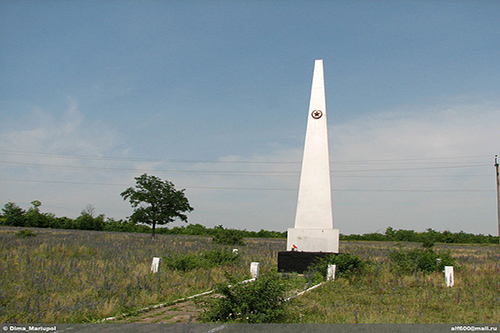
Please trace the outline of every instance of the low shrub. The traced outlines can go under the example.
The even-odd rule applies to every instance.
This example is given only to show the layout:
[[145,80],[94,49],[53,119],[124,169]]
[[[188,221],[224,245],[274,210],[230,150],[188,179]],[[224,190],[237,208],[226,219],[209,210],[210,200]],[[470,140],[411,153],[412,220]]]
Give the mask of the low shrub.
[[430,237],[424,237],[422,243],[422,247],[429,249],[431,249],[435,244],[434,240]]
[[309,267],[306,274],[313,276],[318,272],[324,279],[327,275],[328,265],[332,264],[336,265],[336,277],[352,278],[355,275],[359,275],[363,274],[370,263],[366,260],[364,260],[357,256],[346,253],[339,253],[320,259]]
[[245,245],[242,233],[238,230],[227,229],[219,228],[221,229],[217,229],[217,231],[213,237],[212,241],[216,244],[225,245]]
[[37,236],[37,234],[31,230],[29,229],[23,229],[16,233],[16,236],[23,238],[33,237]]
[[455,263],[455,259],[451,256],[449,252],[443,252],[439,253],[435,252],[430,248],[424,249],[411,249],[411,250],[399,248],[391,251],[389,254],[389,258],[393,264],[393,269],[405,274],[410,274],[418,272],[440,272],[444,270],[444,266],[453,266]]
[[277,273],[267,273],[260,276],[255,282],[247,283],[237,283],[233,277],[228,276],[228,282],[218,285],[215,290],[221,297],[205,299],[202,305],[206,310],[198,318],[203,322],[228,322],[251,323],[275,323],[280,321],[284,317],[286,312],[284,301],[284,296],[286,288],[286,281],[280,277]]
[[235,264],[241,260],[241,256],[237,253],[233,253],[230,249],[224,249],[217,247],[211,250],[203,252],[199,254],[187,253],[189,254],[181,254],[173,256],[168,256],[162,260],[167,267],[177,270],[187,271],[199,268],[207,268],[226,265]]
[[173,256],[168,256],[163,259],[164,265],[168,267],[177,270],[183,271],[187,271],[199,268],[205,267],[205,262],[196,254],[189,253],[187,254],[181,254]]
[[228,264],[234,264],[238,263],[241,259],[241,255],[238,253],[234,253],[229,249],[225,249],[217,247],[209,251],[202,252],[201,259],[207,262],[212,266],[220,266]]

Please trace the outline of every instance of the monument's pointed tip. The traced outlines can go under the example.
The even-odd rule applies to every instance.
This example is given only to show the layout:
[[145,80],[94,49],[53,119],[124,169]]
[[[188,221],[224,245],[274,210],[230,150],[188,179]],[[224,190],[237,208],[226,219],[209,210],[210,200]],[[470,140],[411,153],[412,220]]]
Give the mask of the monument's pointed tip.
[[[324,60],[320,59],[315,60],[315,61],[313,73],[313,82],[312,86],[313,90],[320,87],[324,87],[324,76],[323,65],[323,61]],[[322,96],[324,96],[324,92],[321,92]],[[320,97],[324,99],[324,97],[318,96],[316,98]],[[313,95],[310,96],[313,97]]]

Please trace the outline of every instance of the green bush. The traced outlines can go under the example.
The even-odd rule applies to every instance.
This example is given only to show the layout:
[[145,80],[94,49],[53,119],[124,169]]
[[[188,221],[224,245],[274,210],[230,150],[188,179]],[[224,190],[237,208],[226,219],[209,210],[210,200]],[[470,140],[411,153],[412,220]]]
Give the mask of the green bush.
[[227,229],[219,228],[221,229],[217,229],[217,231],[213,237],[213,243],[223,245],[245,245],[242,233],[238,230]]
[[187,271],[199,268],[205,268],[205,263],[200,257],[195,254],[188,253],[190,254],[182,254],[174,256],[170,256],[166,257],[163,261],[166,266],[173,269],[183,271]]
[[427,237],[423,237],[422,246],[422,247],[426,248],[431,249],[435,244],[434,240],[430,237],[426,236]]
[[255,282],[239,284],[231,277],[228,278],[228,282],[218,285],[215,290],[222,297],[215,298],[211,298],[204,300],[205,311],[200,316],[201,322],[230,322],[253,323],[272,323],[279,322],[284,317],[285,313],[284,295],[286,288],[286,281],[280,277],[277,273],[269,273],[267,274],[262,274]]
[[332,264],[336,265],[336,277],[350,278],[356,275],[360,275],[364,273],[369,264],[369,262],[360,258],[360,257],[346,253],[341,253],[335,254],[320,259],[309,267],[306,274],[314,276],[314,274],[319,273],[324,279],[327,275],[328,265]]
[[23,238],[34,237],[38,235],[31,230],[29,229],[23,229],[16,233],[16,236]]
[[181,254],[164,258],[164,264],[168,267],[176,270],[187,271],[200,268],[208,268],[216,266],[220,266],[234,264],[238,263],[241,259],[241,257],[238,253],[234,253],[229,249],[222,249],[217,247],[209,251],[206,251],[199,254],[194,254],[190,253],[186,254]]
[[455,263],[455,259],[451,256],[449,252],[436,253],[432,249],[429,248],[425,249],[414,249],[410,250],[404,249],[397,249],[393,250],[389,253],[389,257],[393,264],[394,264],[393,269],[402,273],[409,274],[419,272],[440,272],[444,270],[444,266],[453,266]]
[[233,264],[238,263],[241,259],[240,253],[234,253],[229,249],[224,249],[217,247],[209,251],[203,252],[201,255],[201,259],[205,261],[211,265],[209,266],[220,266],[228,264]]

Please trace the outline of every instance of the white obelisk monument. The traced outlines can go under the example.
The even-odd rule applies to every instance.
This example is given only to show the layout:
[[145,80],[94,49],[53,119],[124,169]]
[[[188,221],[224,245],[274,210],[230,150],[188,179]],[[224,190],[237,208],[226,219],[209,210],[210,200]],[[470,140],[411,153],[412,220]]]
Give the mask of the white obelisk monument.
[[328,137],[326,103],[323,64],[323,60],[316,60],[314,67],[305,141],[295,223],[295,228],[288,228],[287,245],[287,251],[322,252],[339,253],[339,229],[333,229],[333,220],[331,190]]

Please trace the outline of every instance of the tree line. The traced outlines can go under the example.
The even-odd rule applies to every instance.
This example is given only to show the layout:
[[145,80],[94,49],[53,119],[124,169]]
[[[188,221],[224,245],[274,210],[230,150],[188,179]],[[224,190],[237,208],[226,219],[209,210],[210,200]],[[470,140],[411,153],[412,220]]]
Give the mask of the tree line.
[[89,205],[83,210],[77,218],[57,217],[52,213],[44,213],[40,211],[41,202],[37,200],[31,203],[32,207],[27,210],[25,210],[12,202],[7,203],[3,208],[0,217],[0,225],[22,227],[50,228],[59,229],[93,230],[98,231],[113,231],[136,232],[150,232],[150,228],[144,225],[140,225],[127,220],[116,220],[112,218],[108,218],[103,214],[97,215],[93,207]]
[[[45,213],[40,211],[41,201],[35,200],[30,208],[25,210],[14,203],[10,202],[4,206],[0,215],[0,225],[8,226],[65,229],[125,232],[151,233],[151,227],[146,225],[135,222],[130,219],[123,219],[117,220],[101,214],[96,214],[94,209],[90,204],[83,210],[77,218],[57,217],[52,213]],[[340,240],[375,241],[387,241],[428,243],[461,243],[498,244],[498,236],[466,233],[462,231],[454,233],[449,231],[440,232],[429,228],[424,232],[418,232],[411,230],[395,229],[388,227],[384,233],[370,233],[359,235],[355,234],[347,235],[340,235]],[[212,236],[218,234],[222,230],[230,230],[242,237],[249,238],[286,238],[287,232],[262,230],[254,231],[231,229],[226,229],[221,225],[211,228],[198,224],[189,224],[184,226],[177,226],[170,228],[164,227],[155,229],[157,234]]]
[[[57,217],[52,213],[45,213],[40,211],[41,202],[36,200],[31,203],[33,206],[26,210],[11,202],[7,203],[2,209],[0,216],[0,225],[8,226],[62,229],[89,230],[100,231],[127,232],[152,233],[152,228],[147,225],[139,223],[131,219],[123,219],[117,220],[113,218],[107,217],[103,214],[96,215],[94,208],[90,205],[81,211],[80,215],[74,219],[66,217]],[[177,226],[170,228],[164,227],[155,229],[157,234],[187,235],[208,236],[213,236],[217,234],[222,230],[230,230],[244,238],[286,238],[286,232],[270,231],[264,230],[256,231],[252,231],[232,229],[226,229],[221,225],[211,228],[206,227],[200,224],[189,224],[185,226]]]
[[213,228],[207,228],[199,224],[170,228],[160,228],[156,232],[156,226],[170,223],[177,219],[188,222],[186,213],[193,211],[183,189],[177,190],[172,182],[145,173],[135,178],[137,186],[128,188],[120,194],[124,200],[128,200],[133,208],[133,213],[128,220],[116,220],[112,218],[107,218],[102,214],[96,216],[94,208],[90,205],[75,219],[64,217],[57,217],[51,213],[44,213],[40,212],[41,201],[35,200],[30,204],[34,205],[26,211],[12,202],[7,203],[2,210],[4,214],[0,214],[0,225],[27,227],[88,230],[103,231],[136,232],[151,232],[153,240],[156,233],[169,234],[218,236],[224,242],[231,240],[240,240],[244,237],[258,237],[273,238],[286,237],[286,233],[262,230],[255,232],[243,230],[225,229],[220,225]]
[[413,230],[404,230],[402,229],[396,230],[389,226],[385,231],[385,233],[369,233],[361,235],[340,235],[340,240],[379,241],[415,242],[420,243],[427,247],[431,246],[435,243],[454,243],[499,244],[499,236],[466,233],[462,231],[455,233],[446,230],[441,232],[429,228],[424,232],[417,232]]

